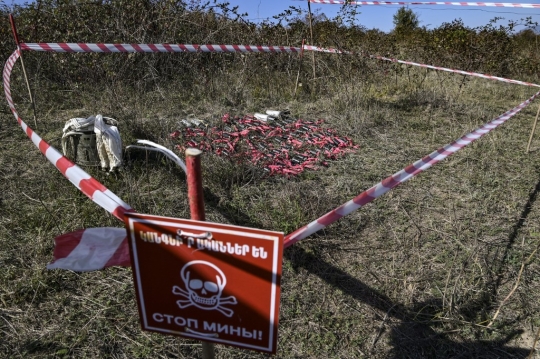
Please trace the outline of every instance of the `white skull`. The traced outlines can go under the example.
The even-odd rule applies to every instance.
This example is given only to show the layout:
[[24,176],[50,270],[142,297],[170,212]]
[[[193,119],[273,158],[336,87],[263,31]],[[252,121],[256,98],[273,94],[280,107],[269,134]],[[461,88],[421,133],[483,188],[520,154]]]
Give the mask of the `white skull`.
[[183,267],[180,273],[182,279],[189,294],[189,298],[192,304],[202,309],[209,310],[216,309],[220,304],[222,292],[226,284],[226,278],[223,272],[215,265],[205,261],[197,260],[188,263]]

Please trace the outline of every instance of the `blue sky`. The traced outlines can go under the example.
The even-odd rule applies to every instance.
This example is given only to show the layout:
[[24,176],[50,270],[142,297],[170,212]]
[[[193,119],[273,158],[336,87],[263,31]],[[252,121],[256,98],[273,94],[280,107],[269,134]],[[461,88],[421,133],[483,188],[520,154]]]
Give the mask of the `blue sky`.
[[[408,7],[419,16],[420,25],[430,28],[438,27],[445,22],[450,22],[455,19],[461,18],[466,26],[473,27],[485,25],[494,17],[504,17],[498,24],[507,25],[509,20],[517,20],[531,16],[533,21],[540,23],[540,9],[499,8],[491,7],[474,7],[427,5],[412,5]],[[292,6],[300,7],[307,12],[307,0],[227,0],[233,6],[239,6],[240,12],[245,12],[249,14],[247,18],[253,21],[258,22],[278,14]],[[357,23],[369,29],[377,29],[387,32],[393,29],[393,16],[400,6],[394,5],[385,5],[383,6],[363,6],[358,9],[360,13],[357,17]],[[328,18],[333,18],[340,9],[340,5],[331,5],[311,4],[313,13],[324,13]],[[498,0],[502,2],[512,2],[535,3],[540,4],[540,0]],[[14,3],[24,3],[24,0],[0,0],[0,4],[10,5]],[[520,27],[516,30],[525,29]]]
[[[530,16],[540,24],[540,9],[499,8],[491,7],[472,7],[429,5],[412,5],[408,7],[419,16],[421,26],[432,28],[440,26],[443,22],[450,22],[455,19],[461,18],[466,26],[474,27],[487,24],[493,17],[505,17],[499,24],[506,25],[510,19],[517,20]],[[277,14],[292,5],[307,10],[307,1],[285,0],[227,0],[233,5],[238,5],[240,11],[249,13],[248,19],[261,20]],[[361,14],[357,16],[357,23],[370,29],[374,28],[389,32],[393,27],[393,16],[400,6],[386,6],[362,6],[359,10]],[[312,11],[324,13],[328,17],[333,18],[339,10],[340,5],[331,5],[311,4]],[[509,2],[540,3],[540,0],[507,0],[499,0],[499,2]]]

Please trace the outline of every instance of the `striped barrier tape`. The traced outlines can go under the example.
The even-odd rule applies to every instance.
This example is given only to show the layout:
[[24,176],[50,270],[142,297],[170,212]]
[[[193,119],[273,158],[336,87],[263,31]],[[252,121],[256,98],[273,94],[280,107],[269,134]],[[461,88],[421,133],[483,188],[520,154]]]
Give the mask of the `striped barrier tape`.
[[64,156],[57,150],[46,142],[23,121],[19,116],[15,108],[13,100],[11,95],[10,82],[11,73],[14,65],[20,55],[20,51],[16,50],[9,58],[5,64],[3,72],[3,80],[5,96],[9,106],[12,112],[22,129],[41,152],[70,182],[82,192],[100,206],[119,219],[123,221],[124,213],[133,211],[133,209],[112,192],[91,176]]
[[501,125],[518,113],[540,95],[540,90],[527,100],[493,120],[470,133],[451,143],[435,151],[410,165],[404,169],[390,176],[362,193],[341,206],[331,211],[305,226],[286,236],[284,240],[284,249],[320,230],[378,198],[397,186],[405,182],[468,145]]
[[456,73],[464,75],[478,77],[486,79],[499,81],[527,86],[540,87],[540,85],[532,83],[516,80],[508,79],[500,77],[478,73],[472,72],[441,67],[423,64],[407,61],[399,60],[391,58],[382,57],[382,56],[369,55],[370,58],[393,62],[425,68],[436,70],[449,72]]
[[[21,43],[20,45],[22,50],[26,50],[69,53],[78,52],[91,52],[112,53],[135,52],[149,53],[160,52],[216,52],[220,53],[229,52],[250,52],[259,53],[263,52],[278,53],[301,53],[302,47],[270,46],[242,45],[221,45],[167,44],[114,44],[92,43]],[[431,69],[504,82],[528,86],[540,87],[540,85],[532,83],[473,72],[435,66],[373,55],[366,55],[369,57],[375,59]],[[357,53],[330,48],[325,48],[309,45],[304,45],[303,49],[307,51],[312,51],[325,53],[346,54],[355,54]]]
[[208,44],[204,45],[190,44],[116,44],[94,43],[20,43],[21,50],[26,50],[56,52],[62,52],[113,53],[122,53],[127,52],[136,53],[153,53],[196,52],[215,52],[222,53],[226,52],[281,53],[297,53],[301,52],[301,47],[275,46],[243,45],[216,45]]
[[482,7],[493,7],[516,8],[540,8],[540,4],[524,3],[505,3],[483,2],[405,2],[375,1],[353,1],[349,2],[336,0],[310,0],[310,3],[323,4],[346,5],[344,4],[355,5],[427,5],[435,5],[458,6],[475,7],[473,6]]
[[[468,76],[478,77],[486,79],[521,85],[535,87],[540,87],[540,85],[528,82],[518,80],[508,79],[491,75],[479,73],[436,66],[401,60],[381,56],[371,55],[365,55],[368,57],[374,59],[403,64],[436,70],[441,71],[456,73]],[[354,55],[358,53],[348,51],[330,48],[323,48],[315,46],[311,46],[305,45],[303,49],[310,51],[341,54],[349,54]]]
[[[523,103],[476,130],[454,142],[434,152],[384,180],[348,202],[305,226],[286,236],[285,241],[286,248],[325,227],[379,197],[398,185],[406,181],[464,147],[502,124],[515,115],[540,95],[539,91]],[[44,141],[30,128],[24,123],[17,113],[11,97],[9,80],[13,66],[20,54],[18,49],[10,57],[6,63],[3,74],[5,94],[9,105],[15,117],[27,135],[47,158],[79,189],[95,202],[120,219],[126,211],[133,211],[130,207],[110,191]],[[26,44],[22,43],[21,49],[44,51],[69,52],[89,52],[93,48],[97,48],[99,52],[154,52],[158,51],[167,52],[174,50],[173,45],[136,45],[104,44]],[[193,53],[204,46],[204,51],[211,51],[216,47],[222,51],[238,51],[249,52],[248,48],[252,49],[257,47],[234,45],[190,45]],[[481,74],[463,72],[464,74],[502,81],[538,87],[540,86],[520,81],[504,79]],[[339,50],[318,48],[313,46],[307,46],[307,50],[337,53],[344,53]],[[275,52],[299,52],[299,47],[294,51],[286,51],[287,47],[260,47],[270,49],[281,49]],[[462,73],[458,70],[433,67],[433,69]],[[382,57],[369,56],[383,60],[397,62],[401,61]],[[421,66],[423,64],[410,63],[403,61],[403,63]],[[180,47],[188,45],[174,45]]]
[[326,53],[331,53],[340,54],[344,53],[349,54],[349,52],[344,51],[336,49],[330,48],[324,48],[316,46],[308,45],[304,45],[304,47],[303,47],[305,51],[310,51]]

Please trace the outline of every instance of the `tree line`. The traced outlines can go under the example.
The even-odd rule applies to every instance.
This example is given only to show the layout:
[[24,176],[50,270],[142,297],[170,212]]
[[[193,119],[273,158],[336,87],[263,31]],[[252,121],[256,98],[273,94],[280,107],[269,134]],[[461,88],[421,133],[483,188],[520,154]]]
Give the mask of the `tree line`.
[[[5,21],[0,29],[0,50],[5,60],[15,47],[7,19],[10,11],[15,15],[21,40],[27,42],[73,42],[239,44],[300,46],[303,39],[311,43],[310,21],[302,9],[291,7],[273,18],[257,23],[250,21],[229,3],[220,1],[172,0],[40,0],[11,8],[4,5],[0,7],[1,14]],[[399,8],[394,16],[394,30],[388,33],[363,27],[354,20],[360,8],[344,5],[336,18],[329,19],[323,15],[313,17],[313,45],[343,49],[361,54],[378,55],[506,77],[533,80],[540,67],[540,56],[538,50],[538,35],[533,31],[534,25],[529,18],[520,23],[510,22],[505,25],[496,25],[501,19],[496,18],[483,26],[471,28],[458,19],[433,29],[421,27],[418,17],[411,9]],[[269,76],[289,76],[297,67],[298,55],[250,54],[248,59],[238,54],[140,54],[125,54],[104,57],[100,54],[52,54],[48,56],[29,54],[28,65],[39,69],[40,74],[49,80],[58,82],[75,81],[93,82],[103,79],[129,82],[142,77],[154,79],[179,80],[187,86],[194,81],[201,81],[220,72],[251,68]],[[352,70],[361,71],[365,59],[361,55],[351,56],[317,54],[317,59],[325,65],[317,65],[316,71],[333,68],[337,75],[350,76]],[[516,33],[517,25],[524,25],[525,30]]]

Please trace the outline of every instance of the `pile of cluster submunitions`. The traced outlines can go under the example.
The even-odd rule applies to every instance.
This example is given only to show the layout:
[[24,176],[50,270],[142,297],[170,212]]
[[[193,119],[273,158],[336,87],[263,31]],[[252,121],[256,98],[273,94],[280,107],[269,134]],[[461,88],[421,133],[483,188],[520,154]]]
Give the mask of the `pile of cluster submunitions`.
[[328,160],[334,160],[345,154],[358,148],[350,138],[338,135],[335,130],[321,127],[323,120],[309,121],[292,118],[288,112],[267,111],[273,115],[258,114],[241,117],[232,117],[228,114],[223,116],[221,126],[209,127],[203,122],[197,119],[183,120],[179,124],[181,128],[170,135],[172,139],[181,142],[175,148],[183,152],[187,147],[197,148],[207,152],[212,152],[219,156],[225,156],[238,161],[245,160],[254,165],[262,168],[271,175],[281,174],[287,176],[298,175],[306,169],[317,169],[321,166],[328,166]]

